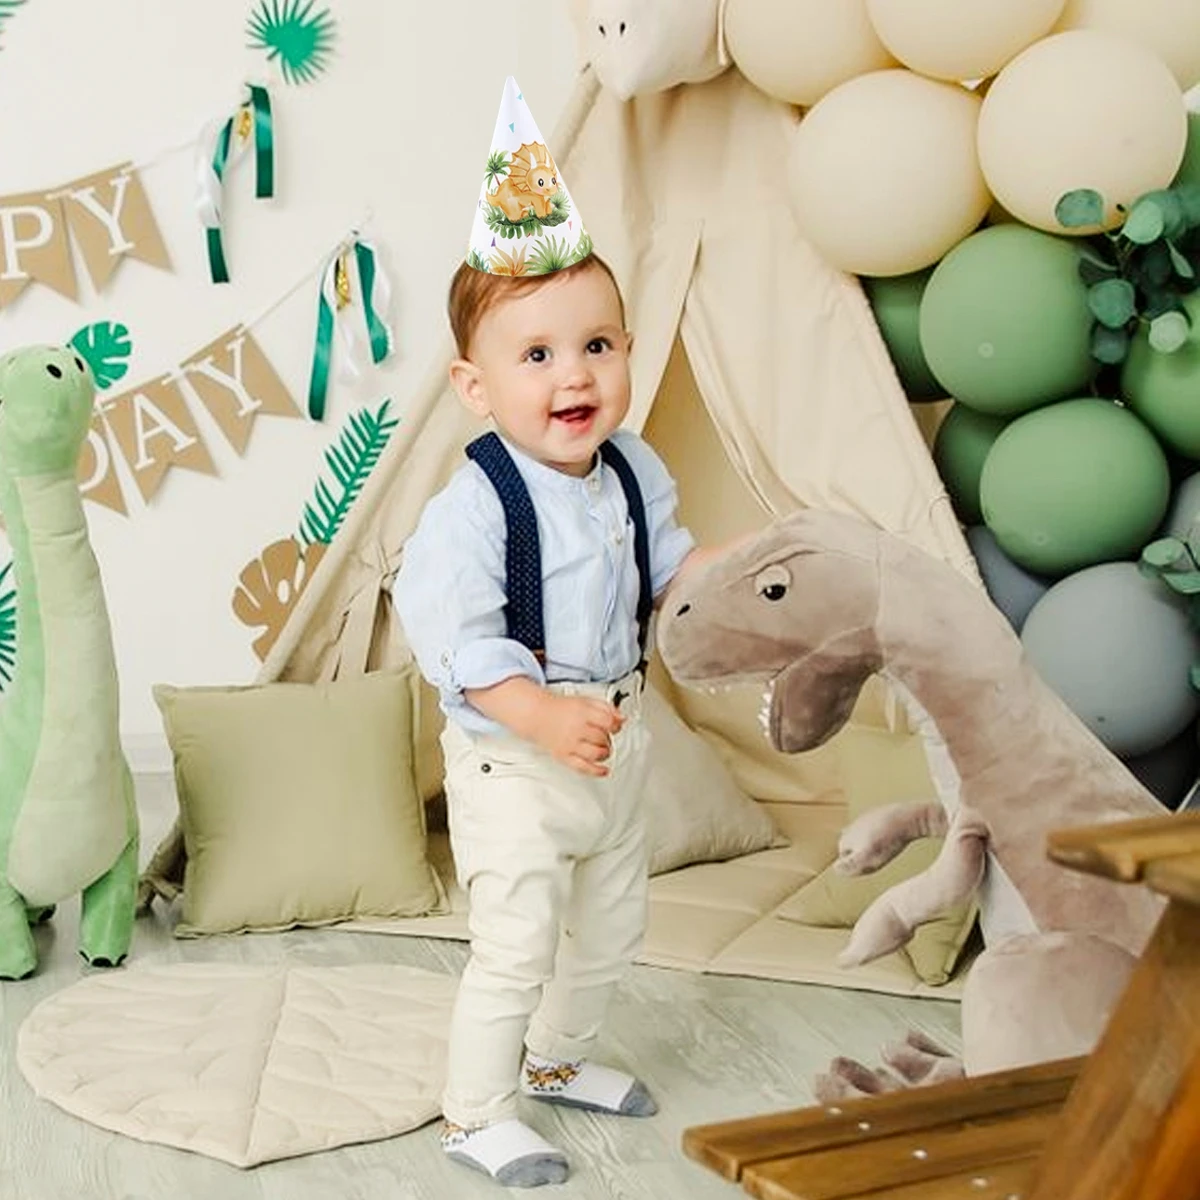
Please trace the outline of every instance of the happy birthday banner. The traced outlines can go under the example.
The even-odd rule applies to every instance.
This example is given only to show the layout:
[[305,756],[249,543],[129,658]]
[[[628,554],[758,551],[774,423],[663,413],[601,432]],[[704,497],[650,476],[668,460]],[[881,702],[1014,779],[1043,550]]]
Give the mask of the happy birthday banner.
[[130,474],[144,503],[151,502],[169,471],[176,467],[215,476],[215,464],[188,401],[205,409],[239,456],[245,452],[254,420],[261,414],[295,418],[304,416],[246,325],[237,325],[186,358],[180,365],[152,380],[113,397],[99,395],[89,434],[81,455],[77,476],[83,497],[126,516],[129,510],[114,463],[118,457]]
[[31,282],[43,284],[75,302],[78,298],[78,287],[69,246],[69,234],[75,238],[95,290],[101,291],[126,256],[170,271],[170,260],[140,176],[131,162],[124,162],[51,190],[0,197],[0,309],[15,300]]

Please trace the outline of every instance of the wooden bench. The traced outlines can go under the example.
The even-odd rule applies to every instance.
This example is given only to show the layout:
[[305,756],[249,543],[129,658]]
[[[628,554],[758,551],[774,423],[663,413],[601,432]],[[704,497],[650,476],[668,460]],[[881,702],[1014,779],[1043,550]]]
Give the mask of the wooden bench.
[[1103,1200],[1200,1200],[1200,812],[1063,832],[1050,838],[1049,856],[1065,866],[1127,883],[1142,883],[1169,898],[1168,906],[1101,1040],[1091,1056],[862,1099],[691,1128],[683,1136],[684,1153],[764,1200]]

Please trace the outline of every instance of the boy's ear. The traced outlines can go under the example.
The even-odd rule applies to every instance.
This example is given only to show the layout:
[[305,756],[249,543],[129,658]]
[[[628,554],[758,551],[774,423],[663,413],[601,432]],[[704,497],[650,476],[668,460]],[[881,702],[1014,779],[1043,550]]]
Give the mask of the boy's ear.
[[626,351],[627,355],[631,354],[634,346],[634,336],[632,332],[628,330],[625,331],[626,345]]
[[451,364],[449,370],[449,379],[463,404],[473,413],[481,418],[485,418],[490,415],[482,373],[477,365],[465,359],[456,359]]

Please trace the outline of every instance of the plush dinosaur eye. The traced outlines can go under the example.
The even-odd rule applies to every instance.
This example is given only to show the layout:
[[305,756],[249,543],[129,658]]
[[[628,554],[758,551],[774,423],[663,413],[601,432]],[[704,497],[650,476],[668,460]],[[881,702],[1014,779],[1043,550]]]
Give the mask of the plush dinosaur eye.
[[62,371],[56,364],[47,364],[46,369],[51,376],[57,379],[62,379]]
[[791,581],[790,575],[786,568],[777,563],[766,568],[755,577],[755,589],[757,594],[772,602],[781,600],[786,594]]
[[80,373],[85,373],[86,369],[82,360],[77,356],[75,356],[74,361],[76,366]]

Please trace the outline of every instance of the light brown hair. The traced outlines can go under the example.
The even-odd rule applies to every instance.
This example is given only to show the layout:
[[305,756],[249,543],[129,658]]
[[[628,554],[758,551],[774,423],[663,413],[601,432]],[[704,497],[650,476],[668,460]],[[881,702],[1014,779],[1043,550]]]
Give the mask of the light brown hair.
[[606,262],[593,252],[581,261],[549,275],[504,276],[478,270],[464,262],[460,265],[451,282],[448,299],[448,313],[459,357],[469,359],[471,342],[480,322],[487,312],[504,301],[516,298],[554,279],[591,270],[601,270],[609,277],[617,294],[623,325],[625,320],[624,300],[615,276]]

